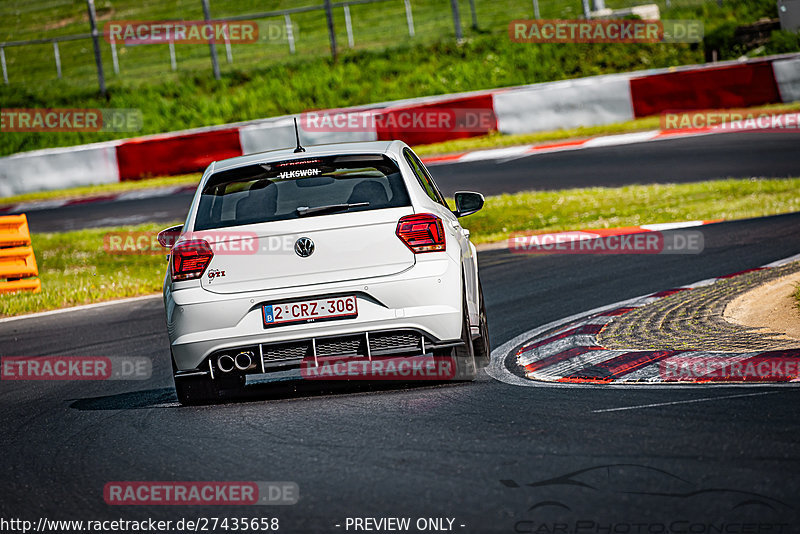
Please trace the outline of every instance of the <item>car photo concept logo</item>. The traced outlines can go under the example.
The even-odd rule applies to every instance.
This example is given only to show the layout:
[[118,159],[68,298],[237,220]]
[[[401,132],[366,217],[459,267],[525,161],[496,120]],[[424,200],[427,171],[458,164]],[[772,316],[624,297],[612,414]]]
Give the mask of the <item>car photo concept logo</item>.
[[310,238],[302,237],[297,240],[295,244],[294,249],[297,255],[301,257],[307,257],[313,254],[315,247],[314,242]]

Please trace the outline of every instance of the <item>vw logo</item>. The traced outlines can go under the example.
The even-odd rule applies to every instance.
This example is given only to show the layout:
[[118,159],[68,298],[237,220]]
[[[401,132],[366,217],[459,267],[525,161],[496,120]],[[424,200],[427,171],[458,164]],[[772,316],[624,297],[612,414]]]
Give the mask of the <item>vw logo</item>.
[[301,237],[295,242],[294,249],[297,255],[301,257],[307,257],[314,253],[315,247],[314,242],[310,238],[306,237]]

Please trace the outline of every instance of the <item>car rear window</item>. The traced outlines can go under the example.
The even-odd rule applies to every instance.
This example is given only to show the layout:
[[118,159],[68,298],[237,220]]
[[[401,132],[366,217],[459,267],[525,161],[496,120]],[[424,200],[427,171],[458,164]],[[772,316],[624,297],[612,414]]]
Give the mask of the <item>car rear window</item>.
[[[195,230],[202,230],[347,212],[391,208],[411,205],[408,193],[397,165],[385,155],[342,155],[340,156],[314,157],[253,165],[216,173],[209,178],[202,192],[196,217]],[[344,204],[359,204],[345,208]]]

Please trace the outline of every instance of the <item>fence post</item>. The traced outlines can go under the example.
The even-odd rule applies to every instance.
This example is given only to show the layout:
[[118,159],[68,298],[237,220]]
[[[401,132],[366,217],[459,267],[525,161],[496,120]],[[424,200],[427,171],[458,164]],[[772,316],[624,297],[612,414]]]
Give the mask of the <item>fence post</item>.
[[96,16],[94,0],[87,0],[87,5],[90,22],[95,58],[98,75],[99,86],[101,95],[106,96],[106,88],[102,62],[101,52],[99,44],[97,24],[96,23]]
[[119,69],[118,56],[117,52],[116,43],[114,39],[112,39],[110,45],[111,43],[112,62],[113,70],[116,75],[119,75]]
[[0,47],[0,62],[2,69],[3,80],[6,85],[10,82],[8,80],[6,60],[5,56],[4,47]]
[[408,26],[409,36],[414,38],[415,32],[413,19],[412,8],[411,10],[410,0],[404,0],[405,9],[407,22]]
[[[213,73],[216,80],[219,80],[221,77],[218,62],[215,43],[213,38],[209,39],[209,43],[212,65]],[[210,18],[210,11],[209,4],[208,0],[202,0],[202,4],[204,15],[204,20],[209,22]]]
[[591,18],[591,11],[590,7],[589,0],[582,0],[584,16],[587,20]]
[[458,0],[451,0],[451,6],[454,24],[457,41],[461,41],[463,38],[463,32],[461,24],[459,9],[458,4]]
[[227,27],[223,33],[225,42],[226,54],[227,61],[230,65],[232,62],[232,52],[230,40],[228,34],[227,29]]
[[289,42],[290,53],[294,54],[296,50],[295,48],[295,44],[293,32],[293,28],[290,16],[288,13],[284,15],[285,22],[288,44]]
[[53,40],[54,56],[56,67],[57,72],[57,76],[60,80],[62,77],[61,63],[60,56],[58,42],[57,40]]
[[593,0],[594,5],[594,9],[595,11],[599,11],[605,9],[605,4],[604,0]]
[[477,30],[478,26],[477,13],[476,14],[475,0],[469,0],[471,14],[472,20],[472,28]]
[[540,15],[539,4],[538,0],[533,0],[534,18],[537,19],[541,19]]
[[337,60],[337,50],[335,33],[332,9],[331,0],[325,0],[325,3],[324,3],[327,21],[327,25],[329,34],[332,57],[334,62]]
[[349,48],[354,48],[354,43],[353,32],[350,13],[349,5],[345,3],[344,8],[344,12],[345,22]]
[[176,71],[177,67],[176,56],[174,44],[174,41],[170,40],[168,44],[169,48],[171,69],[172,71]]

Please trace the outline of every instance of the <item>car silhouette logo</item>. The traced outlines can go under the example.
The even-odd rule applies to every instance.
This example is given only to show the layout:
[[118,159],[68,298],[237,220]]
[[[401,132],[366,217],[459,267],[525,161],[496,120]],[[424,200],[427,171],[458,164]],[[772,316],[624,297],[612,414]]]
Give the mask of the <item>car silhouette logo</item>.
[[309,238],[305,237],[301,237],[295,242],[294,249],[297,255],[301,257],[307,257],[314,253],[315,247],[314,242]]

